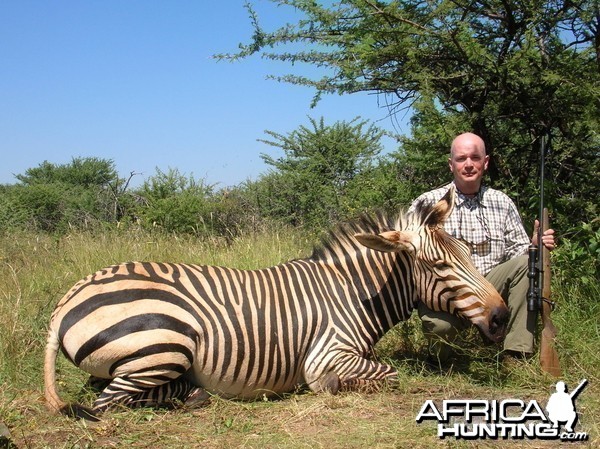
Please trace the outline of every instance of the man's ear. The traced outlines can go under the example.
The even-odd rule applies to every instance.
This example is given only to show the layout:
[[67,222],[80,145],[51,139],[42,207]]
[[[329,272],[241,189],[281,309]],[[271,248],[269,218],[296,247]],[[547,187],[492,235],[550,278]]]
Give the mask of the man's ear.
[[418,243],[417,233],[410,231],[388,231],[380,234],[356,234],[355,237],[362,245],[375,250],[385,252],[393,252],[406,251],[414,253],[417,249]]

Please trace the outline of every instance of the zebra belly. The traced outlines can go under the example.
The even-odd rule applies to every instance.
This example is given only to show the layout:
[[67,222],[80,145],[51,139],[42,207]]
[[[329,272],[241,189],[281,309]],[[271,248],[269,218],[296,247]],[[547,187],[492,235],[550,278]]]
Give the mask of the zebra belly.
[[[233,398],[253,400],[264,396],[268,397],[293,391],[303,381],[301,368],[292,365],[289,372],[282,372],[268,371],[266,367],[262,371],[257,365],[244,371],[240,366],[238,371],[234,365],[227,371],[212,370],[205,366],[200,368],[198,359],[195,365],[186,376],[191,382],[205,389],[211,393],[228,398]],[[236,371],[239,375],[235,376]]]

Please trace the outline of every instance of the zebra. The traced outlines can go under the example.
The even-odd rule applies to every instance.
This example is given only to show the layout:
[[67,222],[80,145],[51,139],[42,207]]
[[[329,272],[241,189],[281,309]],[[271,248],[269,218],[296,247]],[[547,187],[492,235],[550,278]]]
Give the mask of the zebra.
[[[212,395],[249,400],[292,392],[301,384],[315,392],[347,390],[376,384],[397,375],[395,368],[372,359],[374,344],[393,326],[409,317],[417,301],[424,301],[430,308],[457,314],[472,322],[486,338],[496,343],[504,339],[509,312],[499,293],[473,267],[467,245],[444,232],[443,224],[454,204],[454,189],[433,206],[419,205],[412,214],[400,213],[396,220],[384,215],[367,216],[335,229],[308,258],[297,259],[269,268],[254,270],[178,263],[131,262],[105,268],[76,283],[59,302],[50,320],[44,363],[45,398],[49,410],[92,420],[113,406],[203,406]],[[106,384],[91,408],[64,402],[58,395],[56,381],[56,361],[59,350],[75,365]]]

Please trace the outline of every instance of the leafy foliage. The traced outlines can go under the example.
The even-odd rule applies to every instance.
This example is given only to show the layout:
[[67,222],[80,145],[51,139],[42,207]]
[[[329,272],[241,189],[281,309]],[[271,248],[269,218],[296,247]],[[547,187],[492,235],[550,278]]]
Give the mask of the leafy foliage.
[[3,186],[4,195],[0,203],[0,228],[27,227],[49,231],[63,231],[71,227],[84,227],[102,222],[114,220],[120,206],[114,189],[122,183],[118,176],[113,161],[94,158],[74,158],[70,164],[58,165],[45,161],[37,167],[28,169],[24,174],[15,176],[22,183],[11,186]]
[[96,187],[104,187],[111,183],[116,181],[118,177],[113,161],[91,157],[92,158],[73,158],[69,164],[57,165],[44,160],[38,167],[27,169],[25,173],[15,177],[25,185],[54,184],[63,184],[87,188]]
[[265,132],[272,140],[260,139],[265,143],[283,150],[284,156],[278,158],[265,154],[261,156],[266,163],[273,167],[272,171],[261,179],[261,203],[266,205],[268,209],[267,213],[281,217],[288,217],[291,224],[304,224],[314,227],[322,227],[354,214],[358,211],[378,205],[371,202],[369,192],[378,190],[366,174],[373,172],[377,162],[377,157],[383,148],[380,142],[384,132],[375,126],[357,118],[349,122],[342,121],[331,125],[326,125],[324,119],[316,120],[309,117],[310,127],[302,126],[286,135],[270,131]]
[[170,169],[165,173],[157,168],[155,175],[146,180],[139,193],[145,201],[143,207],[138,207],[136,211],[142,225],[150,228],[157,227],[170,232],[184,233],[188,232],[199,233],[206,229],[207,224],[207,218],[210,214],[208,198],[212,192],[212,188],[193,178],[184,176],[176,169]]
[[[220,59],[237,60],[259,53],[264,58],[287,62],[294,66],[304,63],[323,69],[323,76],[314,78],[292,74],[275,79],[315,88],[315,102],[325,93],[376,92],[387,96],[393,113],[403,108],[413,107],[413,135],[404,139],[400,160],[417,165],[402,182],[416,181],[417,185],[430,188],[440,183],[442,154],[447,153],[452,138],[460,132],[473,131],[484,138],[491,160],[489,176],[491,184],[513,195],[514,199],[536,197],[539,137],[549,134],[554,138],[548,166],[556,200],[554,206],[558,226],[566,229],[571,220],[588,222],[599,214],[594,201],[600,192],[594,178],[600,170],[599,105],[600,29],[598,3],[592,0],[523,2],[516,0],[462,1],[434,0],[385,1],[347,0],[325,5],[303,0],[273,0],[277,4],[294,8],[301,13],[301,19],[270,32],[264,30],[252,5],[247,5],[255,29],[250,43],[241,46],[239,53],[216,55]],[[520,204],[531,221],[536,207],[525,202]]]
[[553,252],[554,271],[564,283],[571,285],[582,284],[588,286],[593,285],[597,286],[600,282],[600,220],[596,219],[593,223],[583,223],[562,239],[560,245],[557,250]]

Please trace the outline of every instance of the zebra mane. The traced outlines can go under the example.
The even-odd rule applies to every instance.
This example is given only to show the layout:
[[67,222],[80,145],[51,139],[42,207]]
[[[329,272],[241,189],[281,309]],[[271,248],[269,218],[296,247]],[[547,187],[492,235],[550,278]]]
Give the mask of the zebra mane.
[[409,213],[401,210],[399,214],[392,215],[379,211],[374,214],[363,214],[355,220],[339,224],[329,231],[327,235],[321,239],[320,244],[315,247],[310,260],[318,261],[333,260],[339,259],[340,254],[346,254],[355,252],[360,245],[354,237],[355,234],[362,233],[367,233],[378,234],[386,231],[397,230],[414,230],[421,226],[430,211],[431,207],[420,203],[415,210]]

